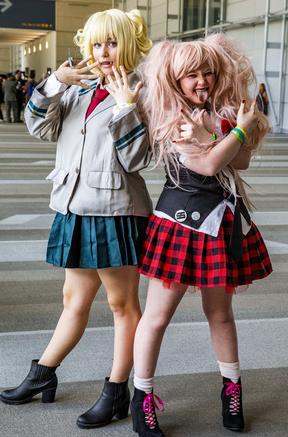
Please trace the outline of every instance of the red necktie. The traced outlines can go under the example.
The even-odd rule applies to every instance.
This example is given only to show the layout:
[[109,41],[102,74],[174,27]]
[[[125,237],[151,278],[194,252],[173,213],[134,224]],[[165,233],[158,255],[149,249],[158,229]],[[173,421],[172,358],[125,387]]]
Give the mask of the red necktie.
[[86,113],[86,120],[89,116],[94,110],[98,104],[106,98],[109,94],[107,90],[105,89],[100,89],[98,86],[95,91],[90,104]]

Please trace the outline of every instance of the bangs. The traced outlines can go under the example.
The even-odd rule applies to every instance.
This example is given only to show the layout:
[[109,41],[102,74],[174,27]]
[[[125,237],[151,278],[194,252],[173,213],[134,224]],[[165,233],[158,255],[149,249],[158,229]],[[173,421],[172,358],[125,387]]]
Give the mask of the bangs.
[[[102,44],[109,40],[115,40],[117,43],[116,68],[122,64],[128,73],[133,70],[139,62],[139,58],[148,52],[151,47],[151,41],[147,36],[147,30],[145,22],[142,18],[138,10],[133,10],[129,13],[125,13],[118,9],[111,9],[104,11],[95,13],[88,19],[83,29],[79,29],[74,38],[74,42],[80,49],[82,55],[85,59],[88,56],[92,58],[88,61],[90,65],[94,63],[93,56],[93,47],[95,43]],[[95,67],[92,72],[103,77],[103,72]]]
[[214,73],[218,74],[218,62],[217,55],[216,57],[214,51],[206,47],[202,41],[198,41],[196,42],[186,43],[180,51],[179,49],[175,59],[176,63],[175,74],[176,79],[178,80],[188,75],[197,70],[201,69],[206,66]]
[[118,34],[117,30],[117,26],[115,22],[115,18],[107,14],[101,16],[95,17],[95,23],[93,19],[89,25],[88,33],[90,37],[90,42],[92,45],[96,43],[105,43],[108,39],[117,40],[117,36]]

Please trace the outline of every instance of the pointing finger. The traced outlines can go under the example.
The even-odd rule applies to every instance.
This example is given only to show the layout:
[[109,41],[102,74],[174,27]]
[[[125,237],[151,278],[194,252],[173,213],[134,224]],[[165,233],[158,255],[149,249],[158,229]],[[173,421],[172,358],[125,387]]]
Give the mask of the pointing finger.
[[121,76],[120,75],[117,70],[113,65],[112,67],[112,71],[113,69],[114,76],[119,87],[122,86]]
[[191,123],[189,124],[183,124],[180,126],[181,130],[185,131],[192,130],[192,128]]
[[245,110],[245,106],[246,100],[242,100],[239,108],[238,113],[243,114],[244,114]]
[[252,112],[250,113],[255,114],[256,106],[256,100],[254,100],[251,104],[249,112]]
[[81,67],[87,63],[88,61],[92,59],[92,56],[91,55],[85,58],[76,65],[77,68]]
[[136,85],[134,92],[134,96],[137,97],[138,97],[140,91],[143,86],[143,84],[140,80]]
[[120,69],[121,72],[124,85],[124,86],[128,88],[129,87],[128,83],[128,79],[127,74],[124,67],[121,64]]
[[189,115],[182,110],[181,109],[181,113],[184,120],[188,125],[195,124],[195,123],[190,116],[191,115]]
[[59,68],[61,67],[65,67],[69,66],[69,61],[67,60],[61,64]]

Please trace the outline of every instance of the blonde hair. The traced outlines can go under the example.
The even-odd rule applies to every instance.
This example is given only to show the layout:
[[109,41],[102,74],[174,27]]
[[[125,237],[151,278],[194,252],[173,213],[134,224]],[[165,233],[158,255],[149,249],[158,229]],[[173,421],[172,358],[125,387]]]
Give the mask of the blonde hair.
[[[201,40],[186,42],[163,41],[153,47],[145,62],[140,67],[145,83],[145,87],[141,97],[141,104],[145,120],[149,127],[150,141],[157,165],[163,160],[170,176],[170,164],[176,170],[177,180],[173,179],[175,184],[179,184],[179,166],[177,150],[173,142],[179,135],[179,122],[184,120],[180,111],[191,112],[191,103],[184,94],[180,85],[180,80],[204,66],[208,66],[215,75],[215,84],[209,99],[210,110],[222,119],[227,119],[232,125],[236,123],[237,115],[242,98],[247,100],[248,104],[253,101],[248,90],[255,81],[255,74],[251,62],[237,47],[235,43],[224,34],[215,34]],[[257,111],[258,125],[249,139],[249,150],[255,151],[262,139],[269,129],[268,119],[262,113]],[[227,168],[217,175],[223,186],[231,191],[232,179],[237,181],[238,190],[244,193],[237,171]],[[220,138],[202,148],[206,150],[222,140]],[[247,197],[243,194],[247,206],[251,205]],[[201,153],[201,148],[196,152],[195,153]]]
[[[81,54],[84,58],[91,55],[92,59],[87,64],[93,64],[93,44],[106,42],[110,38],[116,40],[118,49],[117,54],[117,67],[123,65],[127,72],[133,71],[138,64],[141,57],[147,54],[153,44],[147,35],[147,26],[145,20],[141,16],[139,10],[135,9],[127,13],[117,9],[111,9],[100,12],[98,12],[90,16],[83,29],[79,29],[74,39],[74,43],[80,47]],[[95,74],[103,75],[99,69],[94,69]]]

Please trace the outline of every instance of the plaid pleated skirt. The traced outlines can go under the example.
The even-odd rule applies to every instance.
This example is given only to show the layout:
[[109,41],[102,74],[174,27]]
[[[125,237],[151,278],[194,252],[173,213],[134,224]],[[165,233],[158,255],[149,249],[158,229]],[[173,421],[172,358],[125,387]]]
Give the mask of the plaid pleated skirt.
[[57,212],[51,228],[48,243],[46,261],[56,266],[68,268],[90,268],[94,269],[112,267],[117,267],[131,265],[137,266],[139,259],[138,257],[141,243],[144,239],[148,218],[144,217],[126,216],[107,217],[85,216],[80,216],[69,212],[65,215]]
[[217,237],[212,236],[186,228],[172,221],[152,215],[149,220],[141,255],[139,271],[144,275],[162,280],[164,285],[169,288],[172,282],[184,284],[197,288],[225,287],[227,293],[233,293],[237,287],[250,284],[255,280],[263,278],[273,272],[266,246],[256,225],[252,223],[252,227],[242,241],[243,253],[242,259],[238,262],[234,260],[229,250],[229,245],[233,222],[233,213],[227,208]]

